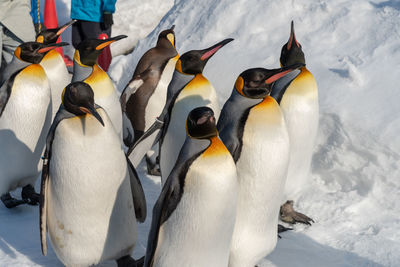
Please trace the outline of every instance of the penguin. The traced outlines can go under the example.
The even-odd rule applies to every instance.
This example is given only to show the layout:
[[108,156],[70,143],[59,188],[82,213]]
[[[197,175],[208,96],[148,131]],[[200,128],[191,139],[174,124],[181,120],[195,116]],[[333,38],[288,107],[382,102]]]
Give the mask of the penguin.
[[[217,94],[213,86],[202,74],[204,68],[210,58],[221,48],[233,40],[232,38],[228,38],[208,48],[201,50],[192,50],[185,53],[177,61],[172,79],[168,87],[167,97],[167,101],[161,114],[154,123],[128,151],[128,156],[133,150],[132,156],[139,155],[143,155],[153,145],[154,141],[159,142],[160,150],[160,166],[162,183],[164,183],[172,169],[177,159],[180,150],[185,140],[185,126],[183,122],[191,110],[197,107],[203,106],[207,106],[213,109],[215,113],[215,117],[219,118],[220,109],[217,98]],[[162,132],[158,131],[162,127]]]
[[63,92],[62,104],[57,113],[47,137],[43,163],[41,186],[40,219],[40,229],[42,253],[47,255],[46,228],[48,230],[51,243],[57,256],[65,266],[91,266],[107,260],[117,260],[118,266],[136,266],[134,260],[129,256],[134,248],[137,237],[137,229],[136,220],[143,222],[146,216],[146,203],[142,186],[135,170],[126,156],[121,146],[121,142],[105,110],[94,102],[94,93],[90,86],[83,82],[75,82],[68,85]]
[[299,65],[270,70],[261,68],[248,69],[240,74],[236,81],[231,95],[224,105],[217,126],[221,139],[232,155],[237,167],[239,189],[238,190],[237,214],[230,252],[229,267],[254,267],[257,262],[273,250],[277,241],[277,228],[281,195],[285,184],[287,167],[289,162],[289,137],[283,115],[277,102],[269,95],[274,82],[296,69]]
[[[127,117],[128,121],[124,120],[124,124],[126,123],[131,124],[134,132],[126,133],[130,129],[129,125],[124,127],[124,140],[126,146],[130,147],[152,124],[157,116],[161,114],[163,106],[165,105],[167,94],[167,87],[172,78],[176,63],[179,57],[175,47],[175,40],[174,25],[170,29],[162,31],[159,35],[157,43],[155,47],[150,49],[142,56],[137,65],[132,78],[121,94],[120,101],[123,115]],[[148,166],[150,173],[156,173],[155,169]],[[139,162],[133,162],[136,168]],[[136,157],[141,158],[137,154]]]
[[187,135],[177,161],[167,180],[153,209],[151,228],[149,233],[145,263],[145,267],[180,266],[201,266],[214,267],[227,266],[229,257],[229,250],[235,222],[237,194],[237,176],[235,164],[229,152],[218,136],[218,132],[215,125],[215,119],[213,111],[208,107],[200,107],[194,109],[189,113],[186,124]]
[[95,101],[104,108],[111,120],[117,133],[118,133],[121,138],[122,143],[122,111],[117,92],[111,80],[108,75],[96,62],[98,57],[104,48],[114,42],[127,37],[126,35],[120,35],[118,36],[103,40],[95,39],[87,39],[81,42],[75,51],[73,61],[74,64],[72,82],[79,81],[83,81],[89,84],[93,90],[95,95]]
[[[8,71],[15,70],[0,88],[0,145],[2,152],[0,156],[0,192],[1,200],[8,209],[26,203],[34,205],[38,204],[39,198],[33,187],[41,169],[40,158],[45,145],[46,134],[50,127],[51,123],[50,89],[47,77],[43,69],[39,64],[47,52],[53,49],[67,44],[68,43],[50,44],[43,44],[35,42],[27,42],[18,46],[14,52],[14,56],[11,65],[9,65]],[[22,186],[21,200],[16,199],[11,196],[9,192],[14,190]]]
[[[300,69],[300,73],[286,86],[274,86],[272,94],[279,103],[284,115],[288,129],[291,146],[287,180],[285,188],[285,197],[293,196],[309,184],[311,178],[309,174],[311,164],[312,154],[316,139],[318,129],[319,117],[318,89],[317,84],[311,72],[305,67],[305,59],[301,44],[296,39],[293,21],[291,23],[291,32],[288,42],[282,47],[280,61],[282,66],[286,66],[298,63],[304,64]],[[292,209],[283,208],[281,211],[281,220],[290,223],[298,222],[308,224],[314,220],[304,215],[300,216]]]
[[[40,64],[44,69],[49,80],[51,89],[52,103],[52,117],[53,119],[61,103],[61,94],[64,88],[70,83],[71,77],[66,66],[63,58],[61,54],[56,50],[50,50],[42,60]],[[60,27],[53,29],[46,29],[41,31],[36,37],[36,41],[40,43],[48,44],[52,43],[56,43],[60,35],[71,25],[76,22],[76,20],[72,20]]]

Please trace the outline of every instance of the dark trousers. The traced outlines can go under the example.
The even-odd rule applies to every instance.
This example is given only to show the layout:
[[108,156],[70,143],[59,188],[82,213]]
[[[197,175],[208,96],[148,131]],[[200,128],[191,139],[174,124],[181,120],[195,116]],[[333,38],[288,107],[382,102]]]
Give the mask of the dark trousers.
[[111,37],[111,26],[107,29],[105,28],[104,23],[100,22],[95,22],[79,20],[77,22],[72,25],[72,43],[75,49],[76,49],[79,43],[84,40],[90,38],[95,38],[97,39],[100,34],[104,33],[108,35],[108,37]]

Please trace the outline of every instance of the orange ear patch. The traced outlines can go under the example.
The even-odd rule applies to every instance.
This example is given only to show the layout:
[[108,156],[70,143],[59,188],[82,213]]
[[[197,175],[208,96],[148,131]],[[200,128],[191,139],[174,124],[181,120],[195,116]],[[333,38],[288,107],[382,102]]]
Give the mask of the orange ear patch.
[[235,86],[234,84],[236,90],[242,95],[244,96],[243,92],[244,84],[244,80],[240,75],[235,82]]

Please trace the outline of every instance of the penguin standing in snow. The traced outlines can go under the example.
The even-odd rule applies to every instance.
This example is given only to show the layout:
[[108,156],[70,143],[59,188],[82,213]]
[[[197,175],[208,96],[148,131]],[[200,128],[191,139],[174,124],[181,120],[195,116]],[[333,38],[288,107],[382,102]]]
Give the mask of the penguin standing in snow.
[[[61,94],[63,89],[70,83],[71,77],[68,71],[63,58],[60,53],[56,50],[50,50],[45,56],[40,63],[40,64],[44,69],[49,80],[51,89],[52,103],[52,117],[53,119],[61,103]],[[40,32],[36,37],[37,42],[46,44],[55,43],[59,37],[69,26],[73,24],[77,20],[73,20],[60,27],[53,29],[46,29]]]
[[237,79],[232,94],[223,107],[217,127],[222,140],[232,155],[237,167],[239,187],[236,222],[232,240],[229,263],[229,267],[254,267],[257,262],[273,250],[277,241],[277,229],[280,201],[284,186],[289,158],[289,138],[284,118],[279,106],[273,98],[269,96],[273,83],[299,66],[300,65],[271,70],[259,68],[245,70]]
[[[162,31],[158,37],[157,45],[146,52],[139,61],[132,78],[122,93],[120,98],[122,111],[129,121],[124,120],[124,142],[129,147],[133,145],[153,123],[154,121],[161,113],[166,101],[168,84],[171,80],[179,56],[175,48],[175,42],[174,25],[170,29]],[[131,127],[125,126],[125,123],[131,124],[134,132],[125,135],[125,132]],[[155,166],[148,166],[149,173],[156,173]],[[140,161],[144,154],[134,156]],[[139,162],[132,161],[133,164],[136,168]],[[146,160],[149,164],[150,160],[148,156]],[[134,140],[131,139],[134,135]]]
[[[167,101],[161,114],[155,122],[128,152],[135,151],[133,155],[147,151],[152,146],[154,139],[159,139],[160,153],[160,165],[162,182],[164,183],[166,179],[169,175],[177,159],[180,150],[185,140],[186,133],[184,121],[191,110],[197,107],[203,106],[207,106],[213,109],[217,119],[219,116],[220,110],[217,97],[217,93],[212,85],[202,74],[204,68],[210,58],[221,48],[234,39],[228,38],[206,49],[200,50],[192,50],[183,54],[176,63],[175,70],[171,81],[168,87]],[[162,127],[162,132],[157,136],[156,132]]]
[[[300,72],[290,83],[284,86],[275,85],[271,94],[278,102],[283,112],[288,130],[291,145],[290,150],[290,163],[289,163],[287,180],[284,193],[286,197],[295,194],[309,184],[310,178],[309,172],[310,168],[313,150],[317,134],[319,117],[318,90],[316,82],[312,74],[310,73],[304,65],[300,70]],[[289,41],[282,47],[280,61],[282,66],[287,66],[298,63],[305,64],[305,58],[300,44],[296,39],[293,22],[292,20]],[[282,206],[281,213],[281,220],[290,223],[294,223],[298,222],[308,224],[314,220],[293,210],[293,201],[288,201]]]
[[117,260],[118,266],[136,266],[134,260],[129,256],[134,248],[137,237],[136,219],[143,223],[146,216],[146,204],[143,190],[134,168],[130,163],[121,147],[121,142],[106,112],[94,102],[94,94],[89,85],[83,82],[76,82],[68,85],[64,90],[62,104],[53,122],[47,138],[43,167],[41,184],[40,221],[42,252],[45,256],[47,252],[46,235],[47,228],[51,242],[58,257],[66,266],[91,266],[107,260]]
[[74,66],[72,82],[79,81],[83,81],[91,86],[94,92],[95,102],[101,106],[106,111],[112,122],[116,131],[121,137],[122,142],[122,113],[118,95],[113,83],[106,72],[96,63],[98,57],[101,53],[103,49],[112,43],[127,37],[128,36],[123,35],[118,36],[102,40],[96,39],[87,39],[81,42],[75,51],[73,62]]
[[[8,78],[0,88],[0,146],[2,153],[0,153],[0,198],[8,209],[25,203],[34,204],[38,203],[39,198],[33,187],[41,169],[40,158],[45,145],[46,134],[51,124],[51,95],[49,83],[45,72],[39,64],[47,52],[59,46],[67,45],[67,43],[51,44],[43,44],[35,42],[26,42],[16,48],[12,62],[6,69]],[[9,192],[19,187],[23,187],[21,195],[23,200],[14,199]]]
[[236,168],[232,157],[227,149],[218,137],[213,111],[207,107],[199,107],[190,112],[187,119],[187,136],[176,163],[164,186],[160,195],[154,207],[151,229],[149,235],[145,263],[145,267],[192,266],[199,266],[216,267],[227,266],[229,257],[229,250],[235,221],[237,192],[237,181]]

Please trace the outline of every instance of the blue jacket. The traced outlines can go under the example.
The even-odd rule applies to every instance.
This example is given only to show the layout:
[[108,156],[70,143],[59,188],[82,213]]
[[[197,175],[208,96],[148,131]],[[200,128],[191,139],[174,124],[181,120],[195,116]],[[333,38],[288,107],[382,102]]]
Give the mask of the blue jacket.
[[[30,13],[34,24],[37,24],[39,21],[37,10],[38,9],[38,5],[37,0],[31,0],[31,11]],[[40,22],[43,23],[43,16],[41,11],[40,14]]]
[[104,12],[115,13],[115,8],[116,0],[71,0],[71,19],[83,20],[87,21],[98,22],[103,22],[102,16]]

